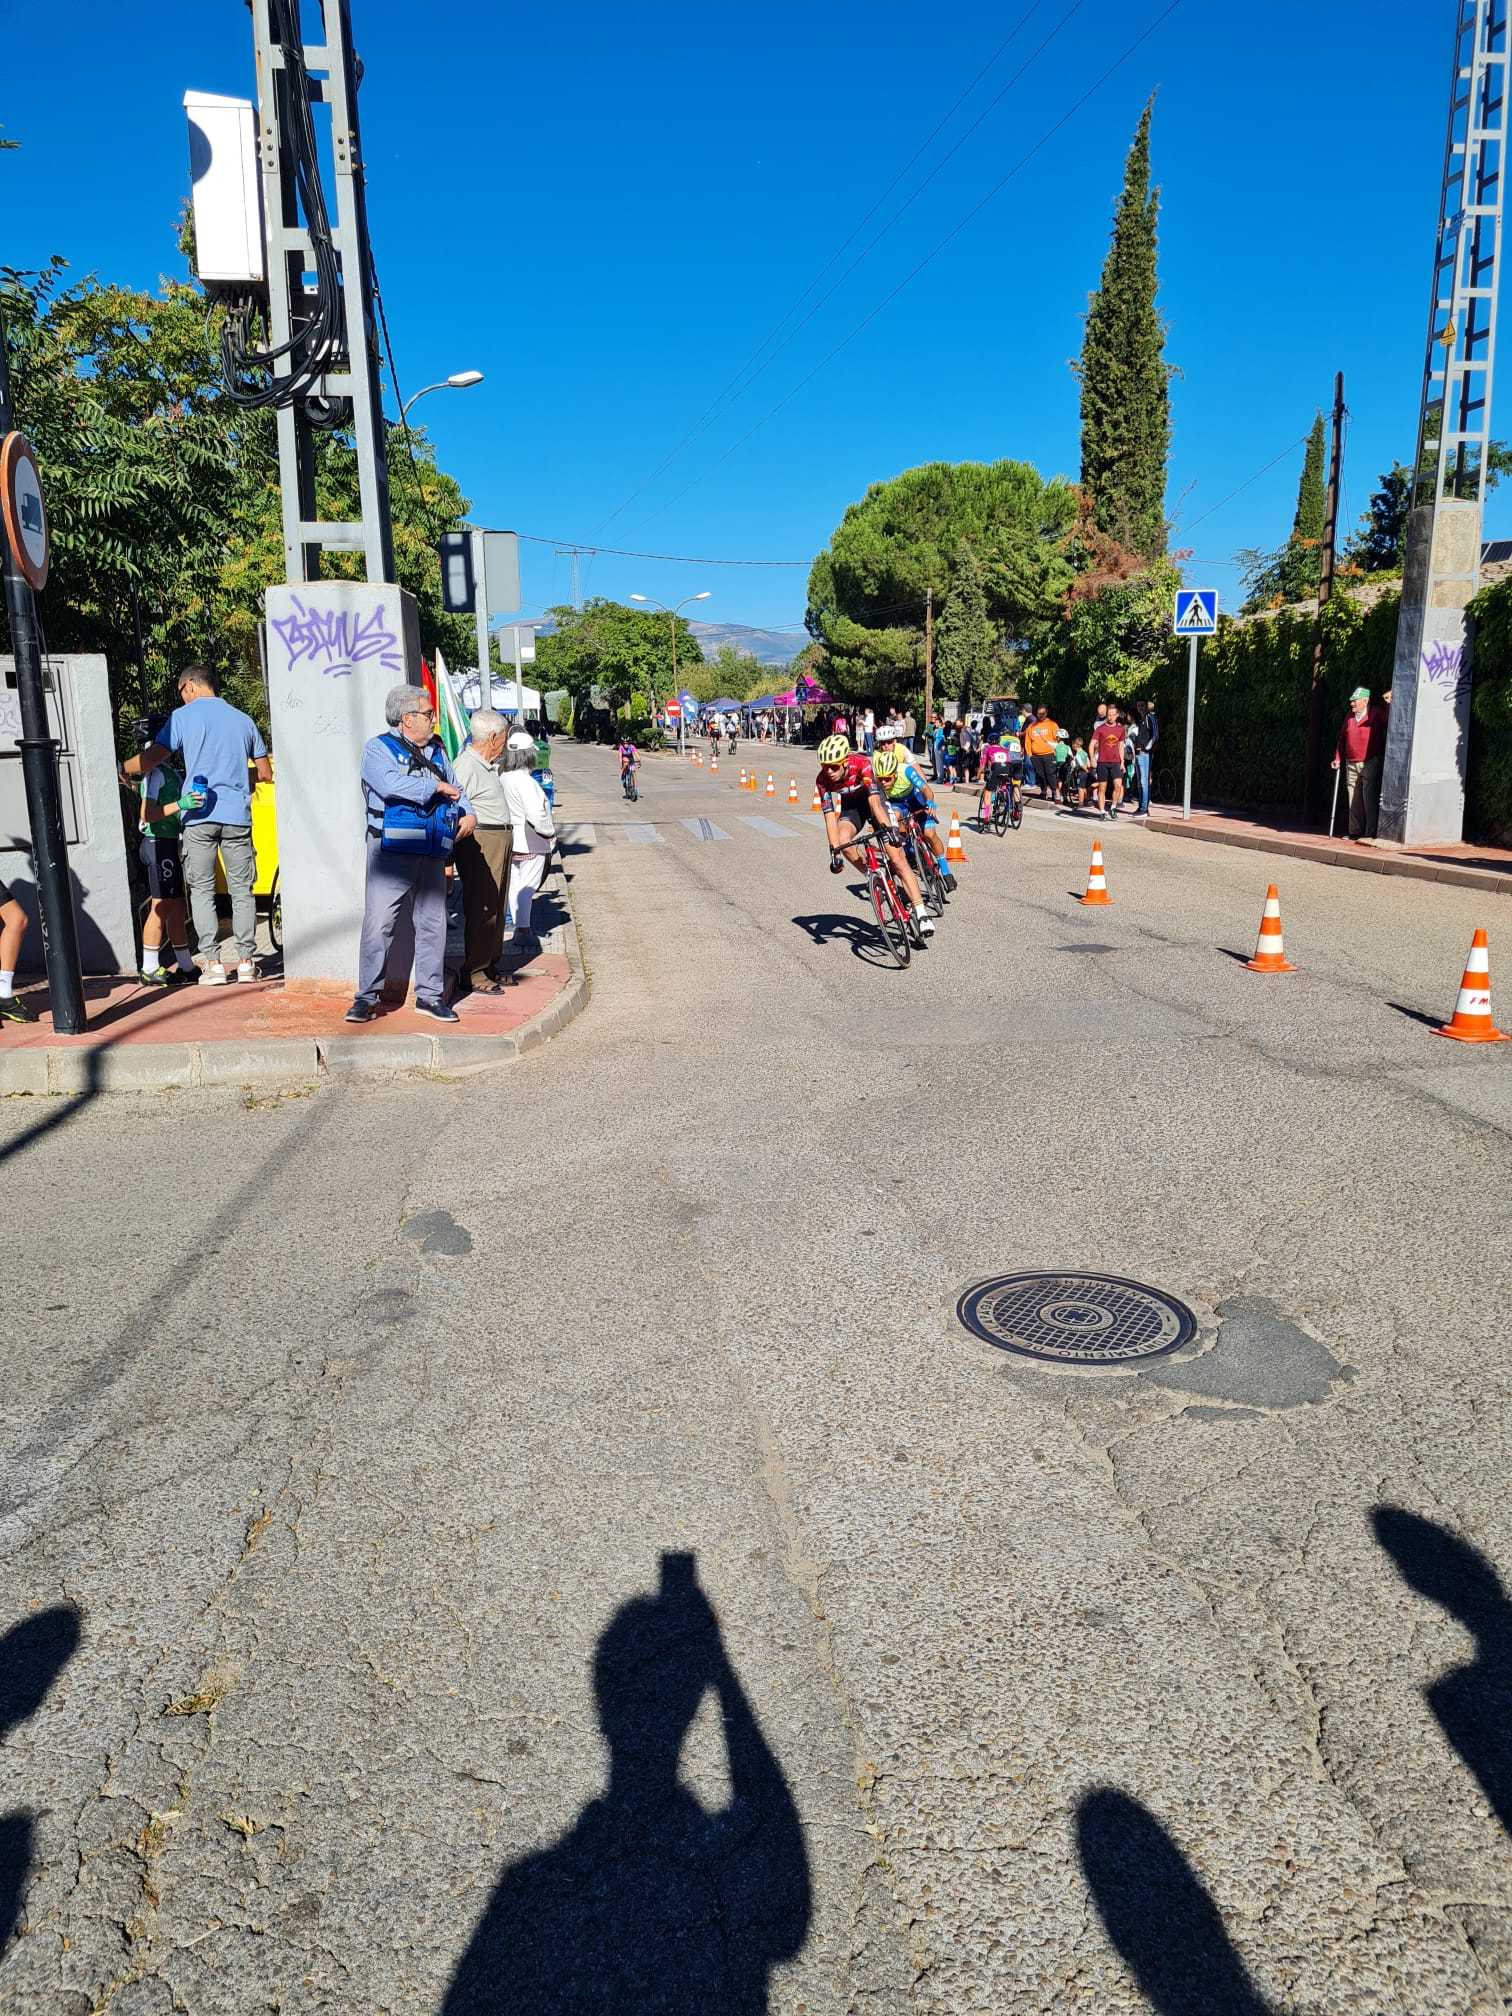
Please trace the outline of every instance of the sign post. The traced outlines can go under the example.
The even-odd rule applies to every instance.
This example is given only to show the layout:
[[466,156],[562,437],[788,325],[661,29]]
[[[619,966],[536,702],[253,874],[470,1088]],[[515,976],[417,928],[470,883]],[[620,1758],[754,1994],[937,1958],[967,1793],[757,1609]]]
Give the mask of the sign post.
[[1182,589],[1177,591],[1174,599],[1173,634],[1189,639],[1188,679],[1182,817],[1190,820],[1195,731],[1198,649],[1200,637],[1216,634],[1218,591],[1210,589]]
[[[21,722],[19,749],[32,838],[39,920],[54,1029],[63,1034],[82,1034],[86,1028],[80,957],[62,818],[57,745],[49,730],[34,594],[48,581],[50,538],[40,474],[30,441],[20,432],[5,430],[0,445],[0,518],[3,522],[4,591],[16,673]],[[4,335],[0,328],[0,430],[8,429],[11,417]]]

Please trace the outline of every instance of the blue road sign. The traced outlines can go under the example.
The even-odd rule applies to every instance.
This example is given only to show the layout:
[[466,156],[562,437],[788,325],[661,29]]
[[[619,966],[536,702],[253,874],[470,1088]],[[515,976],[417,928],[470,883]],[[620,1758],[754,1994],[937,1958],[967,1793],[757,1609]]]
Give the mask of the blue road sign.
[[1180,636],[1205,636],[1215,634],[1217,626],[1217,609],[1218,591],[1210,589],[1181,589],[1175,593],[1173,632]]

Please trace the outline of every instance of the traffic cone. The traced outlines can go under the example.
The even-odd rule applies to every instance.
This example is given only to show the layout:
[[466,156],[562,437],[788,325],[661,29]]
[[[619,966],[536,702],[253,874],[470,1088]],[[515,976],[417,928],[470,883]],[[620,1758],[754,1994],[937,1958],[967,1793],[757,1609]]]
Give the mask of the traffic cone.
[[773,773],[768,773],[765,794],[768,798],[773,798],[776,794],[775,782]]
[[711,756],[709,767],[711,774],[717,774],[719,766],[718,761],[717,750]]
[[968,858],[965,854],[958,815],[952,811],[945,858],[948,863],[966,862]]
[[1085,906],[1109,906],[1111,901],[1108,894],[1100,840],[1093,840],[1087,890],[1080,900]]
[[816,784],[814,791],[810,809],[813,812],[822,812],[823,808],[820,794]]
[[1286,973],[1298,970],[1284,957],[1284,942],[1277,886],[1271,883],[1267,889],[1254,958],[1245,963],[1249,970],[1264,973]]
[[743,765],[740,772],[739,784],[738,788],[745,790],[747,783],[747,774]]
[[1488,941],[1485,929],[1475,928],[1451,1023],[1436,1028],[1433,1033],[1469,1043],[1512,1041],[1512,1037],[1494,1026],[1491,1009]]
[[788,804],[796,806],[799,802],[799,796],[796,778],[790,778],[789,788],[787,798]]
[[759,790],[758,775],[753,768],[748,775],[747,788],[750,792],[755,792]]

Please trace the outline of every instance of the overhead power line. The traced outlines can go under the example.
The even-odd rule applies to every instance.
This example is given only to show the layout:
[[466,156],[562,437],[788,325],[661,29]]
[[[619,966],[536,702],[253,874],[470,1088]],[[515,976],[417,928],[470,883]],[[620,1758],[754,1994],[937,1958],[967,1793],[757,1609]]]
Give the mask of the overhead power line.
[[[515,536],[528,542],[561,547],[575,547],[582,555],[597,556],[628,557],[679,564],[689,564],[712,567],[807,568],[812,565],[812,557],[803,559],[787,559],[715,558],[643,552],[596,545],[588,542],[559,539],[519,532]],[[514,528],[478,528],[486,530]]]
[[1255,471],[1225,496],[1194,519],[1184,528],[1187,533],[1220,510],[1299,447],[1306,446],[1308,437],[1304,435],[1289,443],[1262,467]]
[[1032,0],[1029,7],[838,248],[829,257],[705,411],[642,483],[619,503],[595,530],[595,536],[649,489],[679,455],[704,430],[738,386],[741,395],[816,314],[985,119],[1028,66],[1085,0],[1076,0],[1068,14],[960,138],[829,291],[763,362],[756,364],[819,283],[836,264],[903,181],[1045,1]]
[[659,516],[671,509],[751,439],[889,306],[969,225],[1182,4],[1182,0],[1170,2],[990,189],[965,213],[953,228],[836,344],[793,387],[703,472],[652,515]]

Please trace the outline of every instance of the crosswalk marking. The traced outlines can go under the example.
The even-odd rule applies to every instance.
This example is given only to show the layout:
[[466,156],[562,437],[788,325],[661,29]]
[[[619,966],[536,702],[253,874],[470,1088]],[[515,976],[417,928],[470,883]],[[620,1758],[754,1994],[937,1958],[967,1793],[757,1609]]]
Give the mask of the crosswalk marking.
[[596,844],[596,827],[590,822],[573,821],[561,823],[558,828],[559,835],[564,843],[592,849]]
[[799,837],[796,833],[772,820],[760,815],[742,815],[742,823],[753,829],[770,837],[785,839]]
[[679,823],[697,839],[703,841],[725,840],[730,838],[729,834],[705,817],[682,819]]
[[626,838],[636,844],[665,844],[655,825],[651,824],[627,823],[623,828]]

